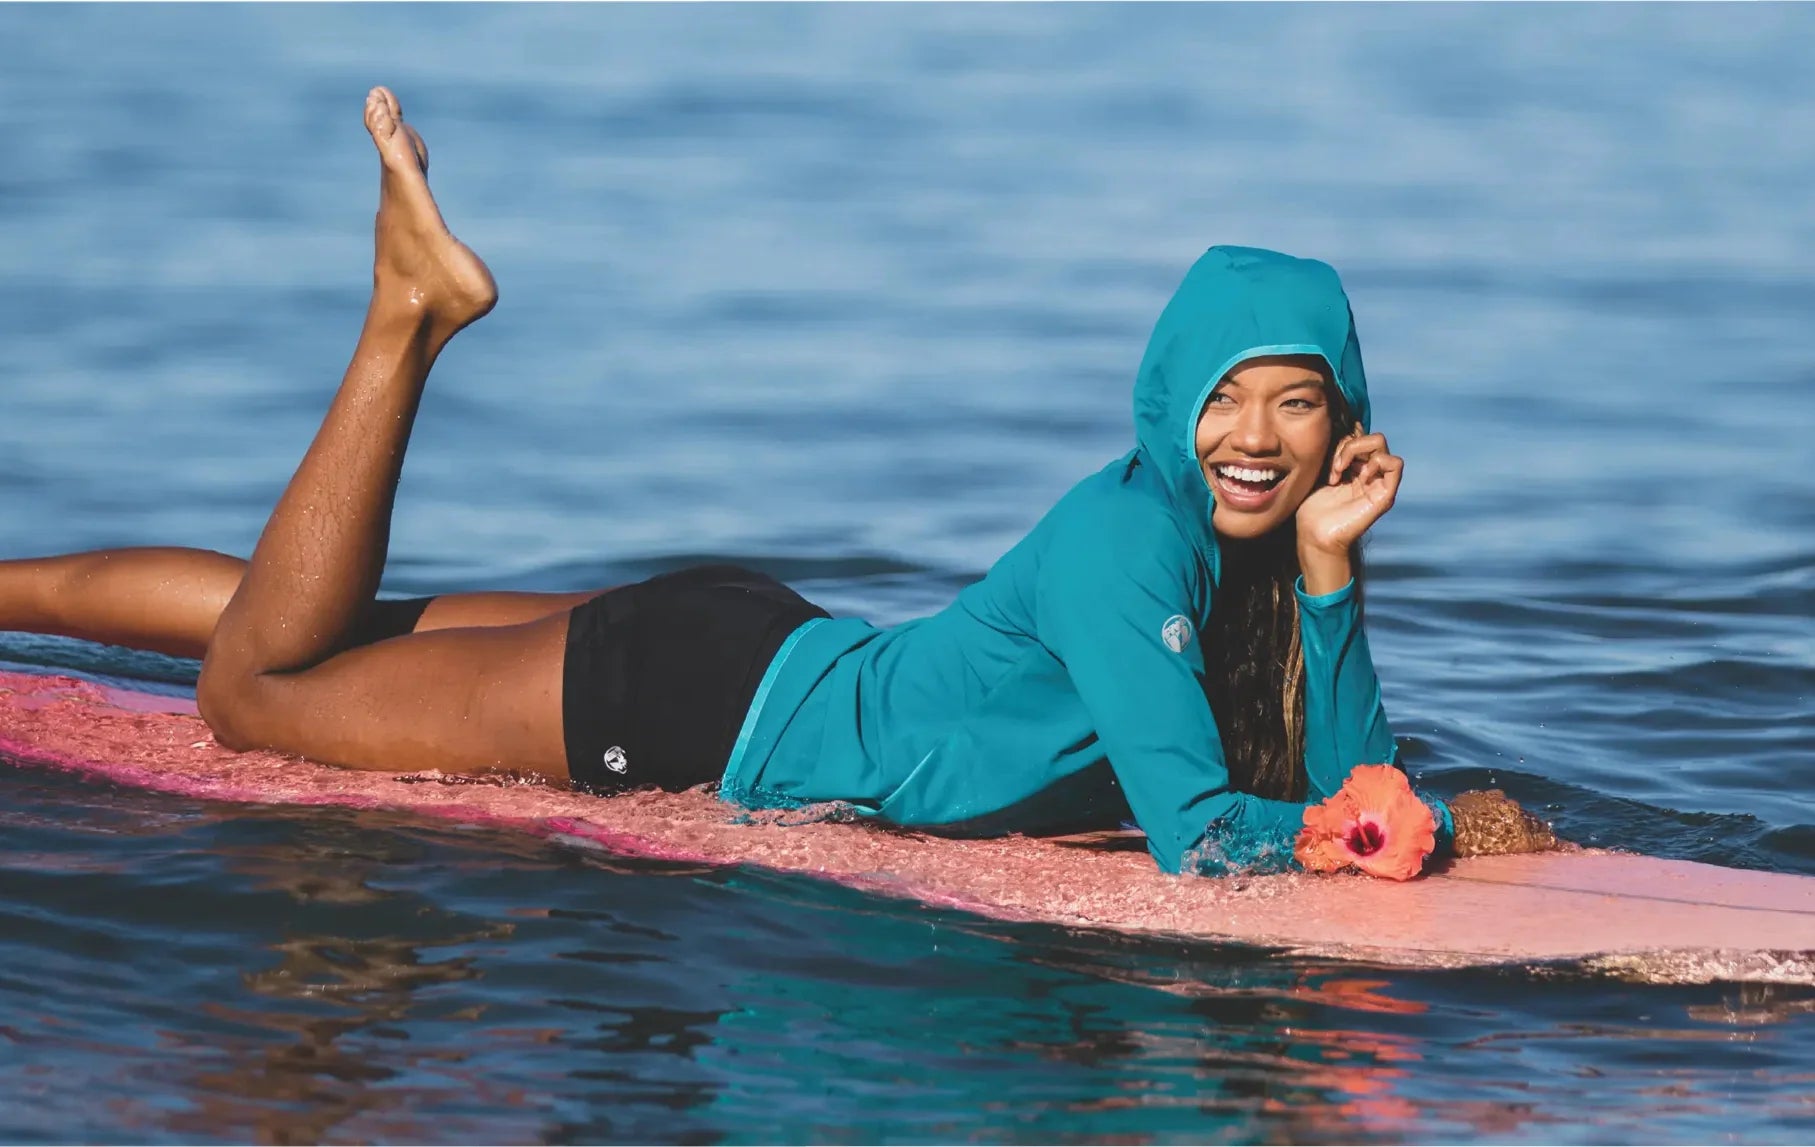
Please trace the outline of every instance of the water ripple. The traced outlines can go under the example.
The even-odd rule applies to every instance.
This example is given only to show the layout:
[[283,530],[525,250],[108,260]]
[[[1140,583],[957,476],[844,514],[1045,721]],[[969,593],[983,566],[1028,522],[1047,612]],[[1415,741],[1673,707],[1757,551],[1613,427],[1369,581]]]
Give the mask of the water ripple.
[[[738,561],[791,581],[832,610],[890,623],[937,609],[990,566],[1070,484],[1130,447],[1128,389],[1159,306],[1202,245],[1242,241],[1324,256],[1344,271],[1367,348],[1378,425],[1409,462],[1399,504],[1370,542],[1369,633],[1404,761],[1428,788],[1503,787],[1583,842],[1815,876],[1815,500],[1807,495],[1812,243],[1808,9],[1034,7],[172,8],[0,7],[0,505],[0,556],[172,541],[245,554],[314,427],[358,328],[369,267],[370,147],[355,122],[365,86],[393,82],[431,141],[446,214],[498,272],[503,301],[437,365],[399,495],[387,591],[601,588],[700,561]],[[6,766],[0,780],[0,1039],[19,1062],[0,1078],[0,1138],[29,1141],[1418,1140],[1807,1139],[1815,996],[1781,985],[1635,986],[1615,967],[1427,975],[985,921],[756,873],[699,871],[377,814],[204,805]],[[7,633],[0,659],[184,693],[195,663]]]

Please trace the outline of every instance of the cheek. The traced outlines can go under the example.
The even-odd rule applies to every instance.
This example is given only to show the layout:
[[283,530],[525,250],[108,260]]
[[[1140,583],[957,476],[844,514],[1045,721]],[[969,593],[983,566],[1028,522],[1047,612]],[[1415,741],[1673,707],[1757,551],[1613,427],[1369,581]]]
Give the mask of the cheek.
[[1330,431],[1326,422],[1320,425],[1299,427],[1288,438],[1288,448],[1293,456],[1294,471],[1290,480],[1291,496],[1288,501],[1295,507],[1324,483],[1330,444]]
[[1194,442],[1195,455],[1200,460],[1212,452],[1217,442],[1218,434],[1207,417],[1200,419],[1196,427]]
[[1331,429],[1326,419],[1318,419],[1313,422],[1293,427],[1284,437],[1297,467],[1317,471],[1320,475],[1328,459],[1331,443]]
[[1321,486],[1324,475],[1320,465],[1312,465],[1299,468],[1292,476],[1288,483],[1281,505],[1291,513],[1295,513],[1305,500]]

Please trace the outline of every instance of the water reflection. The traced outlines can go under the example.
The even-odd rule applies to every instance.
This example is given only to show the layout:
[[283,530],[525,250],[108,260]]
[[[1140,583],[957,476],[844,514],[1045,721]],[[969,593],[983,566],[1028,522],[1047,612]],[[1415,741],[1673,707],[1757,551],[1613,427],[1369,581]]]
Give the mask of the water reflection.
[[[1570,1136],[1561,1127],[1583,1127],[1584,1104],[1596,1090],[1654,1104],[1653,1119],[1690,1121],[1717,1114],[1724,1103],[1717,1066],[1670,1068],[1685,1046],[1736,1047],[1767,1037],[1757,1026],[1815,1013],[1815,992],[1805,986],[1748,984],[1650,990],[1624,1006],[1610,1002],[1607,979],[1549,969],[1487,973],[1372,973],[1352,966],[1193,946],[1174,956],[1157,944],[1091,937],[1037,947],[1021,936],[1023,960],[1187,1001],[1184,1012],[1162,1012],[1145,1024],[1140,1009],[1118,1006],[1128,1025],[1078,1031],[1071,1045],[1044,1051],[1051,1058],[1115,1069],[1109,1093],[1076,1105],[1079,1112],[1172,1109],[1208,1117],[1261,1116],[1286,1139],[1347,1142],[1452,1135],[1484,1138]],[[1791,1120],[1815,1109],[1796,1073],[1754,1069],[1747,1083],[1759,1093],[1758,1112]],[[1458,1094],[1433,1082],[1458,1070],[1472,1082]],[[1439,1002],[1454,994],[1473,1002],[1461,1009]],[[1595,1046],[1594,1052],[1570,1053],[1578,1040]],[[1559,999],[1559,977],[1577,979]],[[1575,990],[1591,1005],[1572,1002]]]
[[503,942],[513,925],[460,919],[430,908],[419,897],[378,888],[374,883],[395,862],[420,859],[423,849],[407,836],[376,832],[357,816],[339,814],[283,819],[228,812],[221,819],[229,835],[256,834],[261,842],[220,849],[228,873],[250,878],[257,888],[285,893],[293,908],[286,915],[293,926],[316,916],[353,917],[381,935],[296,929],[264,947],[276,960],[240,977],[249,999],[201,1001],[209,1033],[165,1030],[161,1040],[177,1060],[194,1063],[181,1091],[191,1102],[160,1121],[167,1130],[198,1137],[245,1138],[270,1143],[388,1139],[441,1140],[463,1124],[458,1112],[485,1108],[484,1126],[511,1127],[510,1111],[521,1110],[520,1128],[534,1124],[522,1095],[470,1067],[468,1051],[444,1040],[413,1044],[412,1029],[423,1022],[469,1024],[483,1015],[483,1004],[448,1005],[471,996],[445,991],[482,976],[474,956],[431,957],[433,951]]
[[1815,990],[1800,985],[1747,983],[1733,986],[1724,992],[1721,1000],[1714,1004],[1691,1005],[1686,1009],[1689,1016],[1699,1021],[1737,1027],[1780,1023],[1796,1016],[1815,1014]]
[[[273,1143],[376,1138],[432,1139],[447,1135],[446,1114],[482,1097],[495,1107],[485,1120],[496,1125],[499,1112],[521,1106],[521,1099],[465,1067],[466,1053],[446,1046],[411,1049],[405,1022],[418,1019],[429,989],[475,978],[468,960],[424,962],[419,945],[393,940],[308,936],[275,946],[282,957],[278,966],[245,978],[248,990],[267,999],[329,1005],[333,1012],[275,1010],[214,1003],[201,1008],[211,1018],[260,1031],[260,1036],[218,1038],[209,1042],[209,1066],[196,1071],[188,1084],[195,1106],[170,1118],[168,1129],[189,1134],[242,1135]],[[497,938],[496,930],[446,937],[449,944]],[[196,1050],[184,1034],[169,1033],[177,1050]],[[439,1016],[443,1020],[475,1019],[480,1008]],[[443,1112],[432,1121],[421,1112]]]
[[[1137,949],[1128,953],[1094,947],[1048,949],[1028,958],[1037,963],[1188,999],[1188,1013],[1204,1022],[1199,1030],[1167,1035],[1135,1030],[1092,1045],[1121,1059],[1153,1061],[1126,1073],[1129,1093],[1089,1102],[1087,1110],[1168,1105],[1192,1108],[1206,1113],[1235,1111],[1266,1114],[1293,1127],[1290,1137],[1351,1142],[1414,1124],[1421,1106],[1395,1093],[1425,1060],[1418,1040],[1408,1035],[1343,1026],[1329,1011],[1415,1018],[1429,1011],[1429,1004],[1394,994],[1392,981],[1355,975],[1355,969],[1281,959],[1259,962],[1219,963],[1196,958],[1169,963]],[[1156,1064],[1169,1064],[1188,1075],[1195,1086],[1168,1094],[1149,1087]]]
[[[651,988],[638,976],[664,977],[678,935],[604,910],[522,902],[538,882],[567,867],[600,868],[593,856],[563,855],[519,834],[471,835],[389,814],[329,810],[285,818],[225,809],[217,822],[228,841],[216,849],[228,873],[284,897],[283,938],[263,945],[271,961],[241,976],[245,998],[203,1003],[209,1034],[169,1030],[160,1037],[177,1062],[191,1065],[173,1091],[189,1100],[177,1111],[138,1114],[170,1132],[282,1143],[381,1139],[553,1141],[687,1137],[687,1124],[675,1114],[710,1103],[718,1083],[691,1063],[696,1049],[711,1040],[722,1010],[643,1003]],[[443,872],[467,885],[489,878],[510,889],[489,918],[448,911],[430,896]],[[660,884],[651,867],[615,861],[602,866]],[[525,1008],[523,985],[540,985]]]

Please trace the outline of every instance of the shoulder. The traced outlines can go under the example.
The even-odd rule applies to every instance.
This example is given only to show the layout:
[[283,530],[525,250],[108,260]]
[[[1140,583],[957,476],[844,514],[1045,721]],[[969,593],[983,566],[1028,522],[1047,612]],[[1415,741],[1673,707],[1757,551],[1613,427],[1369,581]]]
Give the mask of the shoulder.
[[1041,556],[1042,583],[1097,592],[1115,586],[1136,586],[1161,593],[1169,599],[1182,595],[1193,600],[1206,594],[1210,577],[1188,531],[1161,485],[1133,458],[1127,458],[1079,483],[1053,510],[1046,525],[1047,543]]
[[1106,546],[1111,557],[1125,546],[1142,553],[1183,561],[1195,553],[1190,534],[1153,469],[1142,464],[1137,453],[1124,458],[1079,482],[1050,514],[1055,537],[1064,543],[1101,550]]

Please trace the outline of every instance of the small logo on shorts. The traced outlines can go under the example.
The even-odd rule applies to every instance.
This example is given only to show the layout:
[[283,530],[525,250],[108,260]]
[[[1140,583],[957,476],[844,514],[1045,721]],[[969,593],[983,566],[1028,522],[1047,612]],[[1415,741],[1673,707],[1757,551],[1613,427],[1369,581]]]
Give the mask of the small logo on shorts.
[[623,774],[627,772],[628,766],[627,756],[622,748],[618,746],[612,746],[603,753],[603,763],[606,768],[614,773]]
[[1161,632],[1163,643],[1175,653],[1183,653],[1193,639],[1193,628],[1189,620],[1184,615],[1173,615],[1164,622]]

